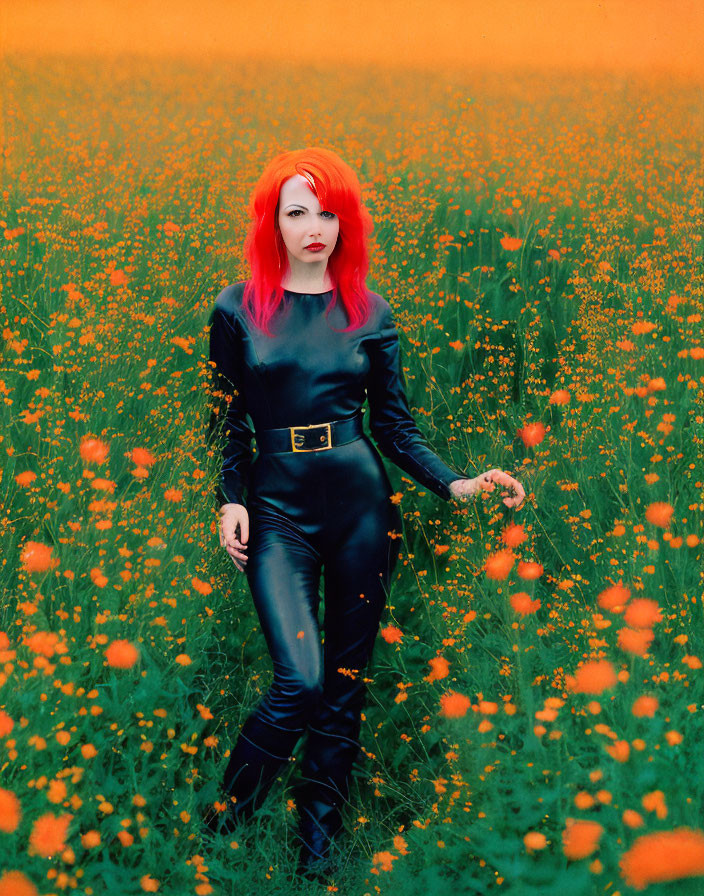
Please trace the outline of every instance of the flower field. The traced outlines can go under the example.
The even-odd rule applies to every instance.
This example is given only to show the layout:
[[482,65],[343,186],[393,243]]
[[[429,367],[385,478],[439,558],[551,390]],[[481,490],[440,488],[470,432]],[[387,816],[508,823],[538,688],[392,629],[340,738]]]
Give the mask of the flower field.
[[[477,72],[293,68],[281,63],[223,63],[10,56],[3,60],[2,206],[0,210],[0,540],[0,896],[281,893],[556,896],[704,895],[704,420],[702,104],[698,83],[602,73]],[[250,826],[209,841],[201,817],[219,798],[218,786],[240,726],[272,682],[271,662],[246,583],[218,542],[213,487],[220,461],[205,437],[209,413],[208,314],[220,289],[249,275],[242,260],[248,192],[274,153],[311,144],[333,148],[357,171],[374,224],[367,283],[390,302],[398,316],[410,406],[434,451],[468,476],[501,467],[522,482],[527,497],[521,509],[507,509],[496,490],[466,503],[441,501],[387,462],[404,523],[397,572],[369,669],[360,754],[346,816],[341,870],[327,886],[293,878],[296,810],[291,794],[300,748]]]

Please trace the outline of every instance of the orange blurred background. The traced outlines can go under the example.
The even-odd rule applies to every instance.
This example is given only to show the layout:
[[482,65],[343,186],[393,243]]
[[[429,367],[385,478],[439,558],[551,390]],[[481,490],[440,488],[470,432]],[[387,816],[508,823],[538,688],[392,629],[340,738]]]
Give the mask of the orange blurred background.
[[222,56],[263,58],[320,63],[336,61],[443,68],[522,66],[645,70],[700,75],[704,69],[704,2],[698,0],[478,0],[329,0],[319,3],[296,3],[285,0],[250,3],[217,0],[3,0],[0,38],[5,50],[74,53]]

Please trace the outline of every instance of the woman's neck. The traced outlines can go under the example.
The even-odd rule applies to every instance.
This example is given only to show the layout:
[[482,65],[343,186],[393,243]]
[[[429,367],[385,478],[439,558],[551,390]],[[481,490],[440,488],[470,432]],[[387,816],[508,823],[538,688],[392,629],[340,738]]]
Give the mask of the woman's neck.
[[307,283],[297,281],[293,282],[281,283],[283,289],[292,292],[303,294],[320,294],[333,290],[332,283],[309,282]]
[[334,287],[327,263],[295,264],[296,260],[290,257],[288,267],[281,281],[281,286],[290,291],[305,294],[319,294],[329,291]]

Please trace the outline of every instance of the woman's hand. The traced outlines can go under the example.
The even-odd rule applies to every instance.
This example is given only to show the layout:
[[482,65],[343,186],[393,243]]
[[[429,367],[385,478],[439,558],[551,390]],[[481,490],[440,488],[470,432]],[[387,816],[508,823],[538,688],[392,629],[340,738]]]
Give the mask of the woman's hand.
[[[226,548],[238,570],[243,571],[248,559],[246,554],[249,531],[249,521],[248,512],[245,505],[230,503],[221,506],[219,531],[220,537],[220,545]],[[239,539],[236,535],[239,527]]]
[[[483,491],[493,491],[497,482],[507,488],[501,494],[507,507],[520,507],[525,498],[525,493],[521,484],[507,473],[499,469],[492,469],[474,478],[456,480],[450,484],[450,489],[454,497],[465,500]],[[515,491],[515,495],[511,496],[508,491],[509,487]]]

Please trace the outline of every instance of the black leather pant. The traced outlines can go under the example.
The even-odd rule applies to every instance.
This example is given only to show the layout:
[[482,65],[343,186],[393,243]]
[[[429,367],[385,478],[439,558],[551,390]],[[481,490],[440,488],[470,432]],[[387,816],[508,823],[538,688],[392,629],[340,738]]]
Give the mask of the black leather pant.
[[[362,677],[370,659],[398,555],[402,523],[398,507],[390,501],[391,485],[375,448],[365,437],[330,451],[260,455],[253,467],[248,505],[250,529],[246,577],[273,662],[274,680],[258,706],[245,722],[229,760],[224,782],[226,790],[237,798],[234,814],[247,818],[260,803],[304,732],[308,732],[296,795],[302,840],[313,853],[325,855],[330,840],[342,827],[341,808],[348,797],[350,772],[359,749],[360,716],[365,695]],[[322,647],[317,619],[321,570],[324,578],[324,642]]]

